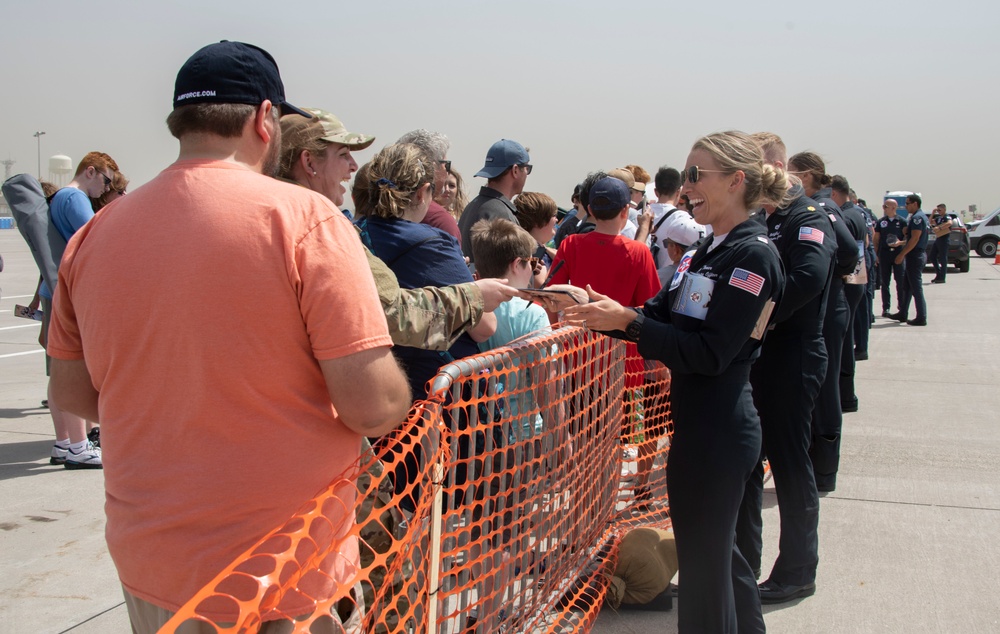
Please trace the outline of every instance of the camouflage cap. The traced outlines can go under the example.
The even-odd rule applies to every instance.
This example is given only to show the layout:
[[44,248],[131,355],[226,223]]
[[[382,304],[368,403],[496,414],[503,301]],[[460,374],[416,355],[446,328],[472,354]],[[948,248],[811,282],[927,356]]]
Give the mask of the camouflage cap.
[[369,147],[375,140],[374,136],[348,132],[339,119],[331,113],[322,110],[305,108],[305,111],[313,115],[313,119],[308,119],[299,115],[288,115],[281,118],[282,141],[284,145],[301,146],[307,142],[319,139],[329,142],[347,146],[354,150],[360,150]]

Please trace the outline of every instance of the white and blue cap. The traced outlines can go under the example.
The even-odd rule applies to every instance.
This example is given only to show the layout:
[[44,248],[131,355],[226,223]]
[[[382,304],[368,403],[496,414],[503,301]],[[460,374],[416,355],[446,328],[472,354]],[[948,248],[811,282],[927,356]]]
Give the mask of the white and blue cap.
[[487,154],[483,168],[473,176],[480,177],[495,178],[514,165],[522,165],[530,163],[530,157],[524,146],[513,140],[502,139],[492,145]]

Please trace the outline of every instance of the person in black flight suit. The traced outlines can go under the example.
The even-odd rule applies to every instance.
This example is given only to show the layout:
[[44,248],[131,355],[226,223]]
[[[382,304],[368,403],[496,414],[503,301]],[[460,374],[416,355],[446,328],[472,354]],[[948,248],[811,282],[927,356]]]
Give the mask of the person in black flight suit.
[[800,175],[806,195],[817,201],[831,221],[837,240],[837,252],[823,327],[823,335],[828,357],[827,373],[823,380],[812,417],[812,437],[810,452],[818,491],[830,492],[835,488],[835,475],[839,457],[840,433],[842,426],[842,409],[840,389],[840,376],[844,346],[850,330],[852,312],[860,300],[861,288],[850,288],[845,284],[848,276],[854,273],[861,254],[857,246],[857,239],[863,234],[863,221],[852,227],[846,221],[839,206],[830,198],[832,177],[826,174],[824,162],[816,153],[802,151],[789,159],[789,170]]
[[684,189],[692,202],[695,221],[713,226],[714,234],[684,255],[674,276],[659,294],[636,312],[588,289],[592,303],[566,308],[564,315],[569,322],[637,342],[638,350],[646,358],[662,361],[671,371],[670,402],[675,428],[667,463],[667,485],[682,581],[679,588],[678,631],[682,634],[765,632],[759,595],[751,568],[734,544],[737,515],[747,480],[758,461],[761,448],[761,431],[749,384],[750,369],[782,292],[784,280],[779,254],[749,210],[767,201],[779,203],[788,192],[785,172],[764,163],[762,152],[751,136],[737,132],[724,132],[703,137],[692,146],[683,175]]
[[898,203],[892,199],[886,199],[882,206],[884,215],[877,223],[875,229],[875,244],[878,257],[878,266],[881,285],[882,317],[891,317],[891,299],[890,282],[894,277],[897,299],[897,311],[904,294],[903,287],[905,272],[905,263],[896,264],[895,259],[904,243],[906,221],[897,214]]
[[[780,522],[779,554],[767,580],[759,586],[762,603],[776,603],[814,594],[818,552],[818,519],[819,501],[809,451],[811,436],[811,417],[827,368],[827,353],[822,334],[837,242],[832,224],[817,202],[807,197],[799,184],[789,191],[790,202],[780,208],[768,208],[759,216],[780,254],[786,274],[785,292],[777,311],[774,328],[765,340],[760,357],[750,373],[754,402],[760,415],[764,449],[773,475],[778,502]],[[737,527],[737,544],[754,571],[761,571],[763,468],[759,463],[746,487]],[[771,133],[755,133],[768,161],[783,166],[787,160],[782,139]]]
[[[850,310],[848,325],[841,352],[841,363],[836,377],[839,381],[839,393],[842,412],[858,412],[859,404],[855,389],[855,332],[856,314],[863,312],[866,320],[870,319],[866,302],[867,284],[867,272],[865,262],[865,252],[867,236],[867,223],[864,211],[850,200],[850,188],[846,177],[835,175],[831,184],[831,198],[840,208],[846,225],[855,239],[859,258],[854,271],[845,278],[844,290]],[[842,425],[838,424],[828,428],[814,429],[812,455],[818,490],[829,492],[835,489],[839,460],[841,432]],[[835,422],[842,422],[842,417]]]
[[[898,264],[905,262],[905,274],[899,301],[900,311],[889,318],[915,326],[927,326],[926,304],[922,286],[922,273],[926,260],[926,246],[928,239],[928,218],[921,208],[921,198],[915,194],[911,194],[906,197],[905,205],[908,213],[906,235],[908,239],[894,260]],[[906,320],[911,298],[915,305],[916,315],[914,319]]]

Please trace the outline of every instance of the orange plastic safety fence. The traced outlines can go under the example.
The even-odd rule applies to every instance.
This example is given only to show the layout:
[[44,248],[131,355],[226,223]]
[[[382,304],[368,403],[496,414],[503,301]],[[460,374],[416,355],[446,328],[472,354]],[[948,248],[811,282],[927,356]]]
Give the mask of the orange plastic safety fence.
[[440,586],[436,595],[441,609],[435,632],[587,631],[596,617],[615,563],[614,549],[619,532],[640,525],[669,525],[663,468],[671,430],[668,400],[669,374],[653,363],[635,392],[626,393],[625,352],[622,342],[567,326],[547,335],[536,335],[480,357],[463,360],[445,370],[450,378],[433,392],[443,403],[444,420],[453,459],[444,481],[445,503]]
[[[596,618],[616,566],[618,541],[632,527],[670,527],[664,469],[672,429],[669,407],[669,373],[659,364],[648,362],[642,376],[626,382],[624,344],[619,341],[572,327],[561,327],[446,366],[432,384],[428,402],[418,403],[401,429],[381,439],[350,473],[342,474],[285,525],[260,541],[195,596],[162,631],[255,632],[265,619],[290,619],[292,632],[587,632]],[[213,622],[202,614],[222,601],[235,616],[229,623]],[[304,599],[309,609],[293,613],[282,609],[290,598]],[[209,629],[184,629],[199,624]]]
[[[426,576],[431,545],[427,528],[430,524],[435,490],[433,475],[447,459],[447,448],[440,443],[439,413],[435,405],[418,402],[403,425],[363,453],[352,469],[334,478],[328,487],[307,503],[281,527],[271,532],[236,560],[185,604],[159,632],[257,632],[267,621],[284,621],[281,631],[310,632],[419,632],[428,619],[429,587]],[[209,618],[206,614],[226,613],[229,618]],[[408,482],[406,487],[394,487],[394,479]]]

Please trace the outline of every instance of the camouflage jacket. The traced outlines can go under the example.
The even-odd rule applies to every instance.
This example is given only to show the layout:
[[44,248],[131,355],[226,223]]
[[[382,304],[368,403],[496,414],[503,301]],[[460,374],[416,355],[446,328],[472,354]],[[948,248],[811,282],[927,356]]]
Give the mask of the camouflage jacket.
[[401,289],[395,274],[377,257],[366,248],[366,253],[386,317],[392,339],[395,344],[431,350],[447,350],[464,331],[478,323],[482,317],[484,306],[482,292],[473,282],[440,288],[432,287],[413,289]]

